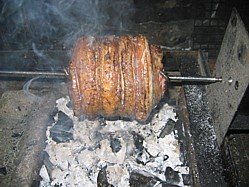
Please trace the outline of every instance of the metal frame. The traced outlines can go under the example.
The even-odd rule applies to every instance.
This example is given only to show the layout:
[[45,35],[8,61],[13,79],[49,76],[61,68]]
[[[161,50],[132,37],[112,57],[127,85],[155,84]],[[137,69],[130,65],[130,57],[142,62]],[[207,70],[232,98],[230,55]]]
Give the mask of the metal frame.
[[[192,178],[192,182],[194,186],[227,186],[223,175],[223,170],[220,151],[217,141],[216,135],[214,129],[214,125],[211,114],[207,102],[206,89],[205,85],[201,84],[197,85],[192,84],[184,84],[183,87],[184,93],[180,101],[181,112],[183,117],[183,121],[185,133],[188,143],[188,158],[190,166]],[[175,55],[175,60],[179,65],[180,71],[183,76],[199,76],[201,75],[199,63],[200,63],[200,54],[197,52],[191,52],[181,52]]]
[[214,75],[223,77],[223,80],[221,83],[217,83],[207,86],[208,96],[208,100],[209,106],[212,112],[212,117],[214,121],[215,125],[215,130],[219,145],[221,145],[229,127],[235,115],[239,105],[248,86],[249,80],[249,36],[247,31],[237,11],[234,9],[229,22],[224,38],[218,58],[216,64]]

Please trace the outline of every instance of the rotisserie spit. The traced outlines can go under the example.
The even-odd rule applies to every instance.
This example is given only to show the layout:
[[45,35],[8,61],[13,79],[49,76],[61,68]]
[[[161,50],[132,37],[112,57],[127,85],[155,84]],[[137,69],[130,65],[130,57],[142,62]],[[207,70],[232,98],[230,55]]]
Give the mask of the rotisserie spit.
[[69,71],[61,72],[31,71],[0,71],[0,76],[15,77],[33,77],[40,76],[46,78],[62,78],[69,77],[69,91],[74,110],[76,116],[83,116],[92,119],[101,116],[110,118],[115,117],[119,117],[135,119],[141,122],[146,121],[152,110],[159,102],[166,90],[166,81],[176,81],[208,83],[220,82],[222,79],[218,77],[205,77],[201,76],[195,77],[185,77],[163,72],[163,65],[162,60],[163,54],[161,48],[155,45],[149,45],[147,40],[144,36],[140,35],[134,37],[129,35],[121,36],[116,36],[112,35],[99,37],[85,36],[79,39],[76,43],[71,60],[69,64]]

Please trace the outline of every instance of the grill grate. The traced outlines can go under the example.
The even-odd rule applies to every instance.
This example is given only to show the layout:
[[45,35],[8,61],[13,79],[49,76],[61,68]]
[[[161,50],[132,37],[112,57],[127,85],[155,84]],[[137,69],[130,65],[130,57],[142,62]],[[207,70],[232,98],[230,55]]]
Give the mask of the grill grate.
[[247,29],[249,28],[249,17],[247,16],[248,12],[249,5],[249,1],[241,0],[234,1],[232,0],[203,0],[202,3],[203,8],[205,11],[201,17],[197,10],[196,15],[194,21],[194,31],[192,36],[193,42],[192,48],[195,50],[203,50],[209,53],[209,59],[216,59],[219,53],[220,48],[226,29],[233,7],[237,9]]
[[232,7],[227,5],[231,3],[229,3],[224,0],[207,0],[203,1],[203,3],[204,8],[205,12],[202,17],[197,17],[196,15],[194,22],[194,30],[192,38],[193,38],[193,49],[196,50],[203,50],[208,52],[209,56],[209,58],[213,59],[217,58],[220,47],[226,28],[231,13]]

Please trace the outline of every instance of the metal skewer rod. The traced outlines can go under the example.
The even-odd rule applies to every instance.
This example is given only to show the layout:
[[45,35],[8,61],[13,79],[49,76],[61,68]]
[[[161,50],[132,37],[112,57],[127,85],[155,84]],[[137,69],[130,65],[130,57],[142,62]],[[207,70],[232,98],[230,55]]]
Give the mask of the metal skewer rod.
[[[67,74],[66,72],[62,72],[36,71],[6,71],[0,70],[0,77],[32,77],[41,76],[47,78],[66,78]],[[166,75],[164,72],[160,71],[161,75],[168,80],[172,82],[178,82],[182,81],[189,82],[197,82],[210,83],[221,82],[222,80],[222,78],[214,77],[193,77],[189,76],[189,77],[184,76]],[[169,72],[168,72],[169,74],[171,73]]]
[[179,81],[186,82],[192,82],[209,83],[222,82],[222,78],[218,77],[208,77],[200,76],[196,77],[188,76],[174,76],[166,75],[164,72],[160,71],[160,73],[163,77],[171,82],[181,82]]
[[4,71],[0,70],[0,77],[32,77],[41,76],[47,78],[66,78],[66,73],[64,72],[53,72],[45,71],[47,72],[43,71]]

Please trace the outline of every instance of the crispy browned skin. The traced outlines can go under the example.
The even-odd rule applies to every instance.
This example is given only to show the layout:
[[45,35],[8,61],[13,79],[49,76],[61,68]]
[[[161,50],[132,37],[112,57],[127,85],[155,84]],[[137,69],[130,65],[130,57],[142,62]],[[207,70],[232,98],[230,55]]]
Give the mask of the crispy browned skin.
[[161,49],[153,45],[149,46],[146,38],[141,35],[134,37],[128,35],[119,37],[114,36],[100,37],[84,37],[78,40],[74,49],[72,60],[69,65],[71,81],[71,98],[74,104],[74,110],[76,115],[84,115],[89,118],[94,118],[98,116],[111,117],[119,116],[126,117],[140,121],[145,121],[154,107],[160,100],[165,90],[165,79],[159,74],[163,67],[162,62],[162,53]]
[[101,113],[99,113],[103,116],[111,117],[115,116],[119,106],[118,105],[120,98],[118,90],[118,81],[119,77],[118,72],[119,71],[115,54],[117,53],[116,41],[115,40],[114,36],[111,36],[104,39],[101,45],[102,49],[101,50],[102,53],[100,62],[101,66],[101,80],[100,84],[102,89],[101,90],[102,109],[103,109]]
[[[73,59],[70,65],[70,73],[72,78],[72,82],[76,82],[79,93],[80,102],[73,104],[76,105],[75,110],[76,114],[85,115],[90,118],[94,118],[98,112],[99,106],[99,91],[96,79],[99,76],[96,76],[97,64],[97,60],[95,57],[97,51],[94,50],[97,46],[95,38],[91,37],[86,37],[79,39],[75,47]],[[78,103],[80,103],[80,111],[78,111],[79,107],[78,108]]]
[[120,41],[119,52],[121,56],[120,60],[121,64],[123,81],[123,90],[122,95],[123,93],[122,106],[120,112],[121,114],[122,112],[123,117],[130,117],[134,115],[135,103],[135,91],[134,86],[135,88],[134,79],[133,64],[134,52],[134,47],[133,38],[130,36],[122,36],[121,38],[120,36]]
[[148,79],[147,71],[148,67],[147,66],[147,54],[148,50],[146,50],[146,46],[145,39],[143,36],[140,35],[135,38],[136,40],[135,54],[136,72],[136,81],[135,83],[137,88],[136,97],[136,106],[135,111],[136,119],[140,120],[145,119],[148,114],[146,114],[147,108],[146,104],[148,99],[148,89],[147,77]]
[[164,90],[166,90],[166,86],[164,77],[160,74],[160,72],[163,68],[162,60],[163,56],[162,50],[158,47],[154,45],[151,45],[150,48],[151,58],[153,63],[152,64],[152,68],[153,82],[152,87],[153,85],[153,107],[158,104],[164,93]]

